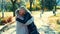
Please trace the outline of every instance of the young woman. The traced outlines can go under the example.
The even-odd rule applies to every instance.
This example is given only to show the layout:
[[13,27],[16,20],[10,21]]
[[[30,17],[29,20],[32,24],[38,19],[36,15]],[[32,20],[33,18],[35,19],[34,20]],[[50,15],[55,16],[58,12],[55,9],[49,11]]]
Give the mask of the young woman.
[[29,11],[30,10],[28,10],[24,7],[20,7],[16,12],[16,21],[17,23],[16,34],[39,34],[36,27],[34,23],[34,19],[31,15]]

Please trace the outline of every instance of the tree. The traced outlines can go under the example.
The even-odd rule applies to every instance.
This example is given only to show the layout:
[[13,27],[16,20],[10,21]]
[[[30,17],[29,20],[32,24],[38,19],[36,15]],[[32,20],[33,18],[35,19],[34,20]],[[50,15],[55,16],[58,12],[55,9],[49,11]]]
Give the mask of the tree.
[[46,1],[42,0],[41,3],[42,14],[43,14],[45,6],[45,2]]
[[17,0],[11,0],[13,8],[13,16],[15,16],[16,5],[15,5]]
[[29,0],[30,4],[30,11],[32,11],[32,8],[33,0]]
[[46,8],[50,11],[54,10],[53,11],[54,17],[56,15],[55,11],[56,13],[56,0],[41,0],[41,4],[42,12],[43,15],[44,9],[45,8]]
[[40,17],[42,17],[42,15],[44,12],[45,4],[45,0],[41,0],[40,3],[41,1],[41,7],[42,11],[41,12]]
[[41,0],[41,4],[43,8],[43,5],[45,9],[46,8],[49,10],[53,10],[53,9],[55,5],[55,0]]
[[2,0],[2,18],[4,18],[4,1]]
[[26,4],[24,0],[20,0],[19,6],[26,6]]

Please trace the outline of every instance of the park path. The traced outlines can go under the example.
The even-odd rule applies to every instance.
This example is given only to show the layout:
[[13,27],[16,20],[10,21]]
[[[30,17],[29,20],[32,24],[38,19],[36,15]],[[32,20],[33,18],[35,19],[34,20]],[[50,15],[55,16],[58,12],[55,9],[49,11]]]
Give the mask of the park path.
[[[35,25],[37,26],[38,31],[42,34],[46,34],[43,32],[42,33],[38,30],[42,27],[42,25],[47,26],[49,25],[48,17],[53,15],[53,13],[51,12],[44,12],[44,15],[43,13],[41,18],[40,16],[40,12],[36,11],[31,13],[33,14],[32,15],[34,18]],[[4,34],[16,34],[16,23],[14,23],[11,25],[9,30],[8,30],[4,32],[1,33]],[[13,27],[11,27],[11,26],[15,26]]]

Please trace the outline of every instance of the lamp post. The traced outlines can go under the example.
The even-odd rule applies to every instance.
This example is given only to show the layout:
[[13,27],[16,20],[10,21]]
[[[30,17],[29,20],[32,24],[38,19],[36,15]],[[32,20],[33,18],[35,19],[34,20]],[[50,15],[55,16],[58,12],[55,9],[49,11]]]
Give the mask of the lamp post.
[[45,1],[46,0],[41,0],[41,8],[42,10],[40,16],[41,18],[43,13],[44,13]]
[[56,15],[56,4],[57,6],[56,0],[54,0],[54,8],[53,13],[55,17]]

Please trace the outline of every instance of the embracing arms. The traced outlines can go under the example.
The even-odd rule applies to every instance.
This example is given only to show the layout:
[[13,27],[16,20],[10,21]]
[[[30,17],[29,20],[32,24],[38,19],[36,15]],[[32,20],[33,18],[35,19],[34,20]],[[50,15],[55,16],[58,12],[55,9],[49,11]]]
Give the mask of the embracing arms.
[[24,18],[24,20],[22,20],[18,18],[16,18],[16,21],[20,22],[26,25],[28,25],[34,21],[33,17],[28,13],[27,13]]

